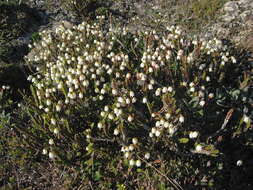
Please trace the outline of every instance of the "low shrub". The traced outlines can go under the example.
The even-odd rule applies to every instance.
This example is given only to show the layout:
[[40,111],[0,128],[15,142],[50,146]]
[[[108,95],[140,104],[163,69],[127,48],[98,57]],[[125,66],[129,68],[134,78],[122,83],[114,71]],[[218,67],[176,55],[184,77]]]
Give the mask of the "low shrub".
[[234,141],[243,146],[239,139],[252,130],[251,122],[252,118],[252,68],[246,61],[246,55],[217,39],[207,41],[197,38],[191,39],[177,26],[166,27],[163,32],[147,31],[134,34],[128,32],[127,28],[103,28],[104,17],[99,17],[99,21],[92,24],[85,23],[66,29],[63,24],[55,32],[47,31],[40,33],[41,41],[33,44],[34,57],[27,59],[31,66],[36,68],[36,73],[27,77],[31,83],[32,99],[27,99],[24,108],[30,119],[25,129],[31,135],[26,137],[27,144],[39,151],[45,160],[49,159],[59,166],[73,166],[82,174],[79,183],[90,181],[92,185],[105,189],[117,188],[121,189],[130,188],[147,189],[153,187],[164,189],[171,187],[178,189],[184,187],[189,189],[208,186],[213,189],[221,189],[225,187],[224,180],[230,181],[230,165],[226,165],[226,159],[230,158],[226,155],[227,142]]

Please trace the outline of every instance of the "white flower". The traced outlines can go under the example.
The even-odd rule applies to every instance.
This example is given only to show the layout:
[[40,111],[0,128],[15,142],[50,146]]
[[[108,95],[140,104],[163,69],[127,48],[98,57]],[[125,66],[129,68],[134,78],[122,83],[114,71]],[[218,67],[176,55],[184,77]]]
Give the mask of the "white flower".
[[189,133],[189,138],[192,138],[190,139],[195,138],[200,134],[197,132],[197,131],[194,131]]
[[130,155],[130,153],[129,152],[125,152],[124,157],[127,159]]
[[215,94],[211,93],[207,96],[211,99],[215,96],[213,95]]
[[147,99],[148,98],[144,97],[142,102],[145,104],[146,102],[147,104]]
[[169,126],[169,134],[171,134],[171,135],[175,133],[176,129],[175,128],[171,126],[170,128]]
[[184,121],[184,116],[180,115],[179,120],[180,123],[183,123]]
[[250,122],[250,118],[249,117],[245,115],[243,121],[246,123]]
[[159,130],[156,130],[155,135],[157,137],[159,137],[161,133]]
[[105,106],[104,109],[105,112],[108,112],[109,111],[109,107],[107,106]]
[[127,79],[130,79],[131,78],[131,74],[129,73],[127,73],[126,76]]
[[155,126],[158,127],[160,126],[160,121],[156,121]]
[[97,126],[100,130],[103,126],[102,123],[99,122]]
[[78,95],[78,96],[81,100],[83,97],[83,93],[81,91]]
[[194,85],[194,83],[192,82],[188,85],[191,87],[195,86]]
[[108,116],[109,119],[112,120],[114,119],[114,115],[110,113]]
[[166,113],[165,116],[166,119],[168,119],[172,116],[171,115],[170,113]]
[[166,120],[162,119],[160,121],[160,125],[164,125],[165,121]]
[[106,114],[103,110],[100,114],[103,118]]
[[134,92],[132,91],[130,91],[130,97],[134,97]]
[[113,110],[115,115],[118,115],[119,109],[118,108],[114,108],[114,110]]
[[152,84],[148,84],[148,89],[151,90],[153,89],[153,85]]
[[51,123],[52,125],[56,125],[56,120],[53,118],[51,118]]
[[150,157],[150,153],[149,152],[145,153],[145,157],[144,155],[145,159],[149,159]]
[[46,155],[48,153],[47,149],[43,149],[42,152],[43,155]]
[[50,159],[54,159],[56,157],[55,153],[51,152],[49,152],[49,157]]
[[162,90],[163,93],[165,93],[169,90],[168,89],[167,87],[163,87]]
[[199,104],[201,104],[199,105],[203,107],[205,105],[205,101],[203,100],[202,101],[201,100]]
[[208,75],[206,78],[207,83],[208,82],[210,81],[210,77]]
[[242,166],[243,162],[242,160],[238,160],[236,163],[237,166]]
[[126,152],[126,150],[124,146],[122,147],[121,148],[121,152]]
[[134,118],[132,117],[134,116],[129,115],[128,117],[128,121],[131,122],[132,122]]
[[117,95],[117,90],[116,89],[112,89],[112,93],[113,95]]
[[156,97],[157,96],[160,96],[161,92],[161,89],[159,87],[155,92]]
[[191,87],[190,90],[190,92],[195,92],[195,88],[193,87]]
[[61,105],[57,104],[56,107],[56,111],[59,112],[61,111]]
[[156,128],[154,126],[151,130],[151,133],[156,133]]
[[51,145],[55,144],[54,143],[53,139],[49,139],[49,144]]
[[182,81],[182,85],[186,87],[187,85],[188,84],[184,81],[183,83]]
[[137,138],[133,138],[132,141],[132,143],[136,145],[138,143],[138,139]]
[[46,101],[46,105],[50,106],[51,104],[51,100],[47,99]]
[[136,161],[136,166],[139,167],[141,166],[141,161],[139,160]]
[[117,115],[118,118],[122,113],[122,109],[118,109],[118,111],[116,115]]
[[134,146],[132,144],[128,147],[129,149],[129,151],[133,151],[134,150]]
[[193,55],[191,53],[187,58],[187,62],[190,63],[193,61]]
[[165,122],[164,125],[165,128],[168,128],[169,126],[169,122]]
[[119,130],[118,129],[114,129],[114,134],[116,137],[119,133]]
[[199,91],[199,97],[204,97],[204,92],[203,91]]
[[237,62],[235,58],[236,57],[231,56],[233,57],[231,57],[232,63],[236,63]]
[[53,132],[55,133],[53,134],[57,134],[55,135],[59,134],[59,129],[57,128],[55,128]]
[[122,103],[126,103],[125,102],[123,97],[119,97],[118,100],[118,102]]
[[86,135],[86,138],[89,139],[92,137],[90,135]]
[[130,166],[134,166],[135,164],[135,160],[131,159],[129,162]]
[[173,90],[173,89],[170,85],[167,90],[169,91],[167,92],[172,92]]
[[199,152],[201,151],[203,147],[201,146],[203,145],[198,144],[195,148],[196,151]]
[[149,67],[148,71],[150,72],[148,73],[153,73],[153,68],[151,67]]
[[126,104],[130,104],[131,102],[129,98],[126,98]]
[[183,50],[180,49],[178,52],[178,56],[181,57],[183,54]]

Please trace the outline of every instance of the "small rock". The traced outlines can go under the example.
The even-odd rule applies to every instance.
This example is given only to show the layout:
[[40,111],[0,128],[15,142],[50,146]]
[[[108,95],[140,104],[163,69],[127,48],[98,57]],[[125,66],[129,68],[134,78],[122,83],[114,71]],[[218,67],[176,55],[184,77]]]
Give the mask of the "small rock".
[[66,28],[69,29],[73,27],[73,24],[65,20],[61,20],[63,21],[55,22],[53,23],[52,30],[55,31],[56,29],[57,28],[62,25]]
[[241,7],[246,8],[252,7],[253,5],[253,0],[242,0],[238,1],[238,3]]
[[225,3],[223,9],[225,12],[234,12],[239,10],[239,7],[237,2],[233,1],[228,1],[230,2]]
[[244,23],[250,15],[253,15],[253,12],[250,10],[246,10],[248,11],[244,11],[244,12],[240,14],[240,17]]
[[237,17],[234,15],[227,14],[225,15],[224,15],[221,17],[223,21],[228,22],[234,21],[233,20]]
[[246,23],[245,21],[246,26],[251,27],[253,27],[253,15],[251,15],[248,17],[247,18]]

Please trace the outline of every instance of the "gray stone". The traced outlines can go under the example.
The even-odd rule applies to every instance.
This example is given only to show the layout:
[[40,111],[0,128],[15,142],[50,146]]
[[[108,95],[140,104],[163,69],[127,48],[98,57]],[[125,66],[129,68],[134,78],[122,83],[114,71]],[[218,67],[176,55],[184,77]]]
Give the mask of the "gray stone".
[[249,10],[247,10],[245,11],[240,14],[240,18],[241,18],[243,22],[246,22],[251,15],[253,15],[253,11]]
[[248,6],[253,4],[253,0],[241,0],[237,2],[239,3],[238,4],[243,7],[247,6],[248,8]]
[[225,3],[223,9],[225,12],[234,12],[239,10],[239,7],[237,2],[233,1],[228,1],[230,2]]
[[228,22],[229,22],[233,21],[236,17],[236,15],[227,14],[225,15],[224,15],[221,17],[223,21]]

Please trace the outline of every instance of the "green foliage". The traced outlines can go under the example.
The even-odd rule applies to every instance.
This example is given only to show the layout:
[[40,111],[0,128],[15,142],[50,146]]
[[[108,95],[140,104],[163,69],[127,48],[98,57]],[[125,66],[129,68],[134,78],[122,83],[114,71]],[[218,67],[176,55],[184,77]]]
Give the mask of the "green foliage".
[[209,1],[207,0],[204,0],[200,1],[192,1],[192,10],[194,17],[195,17],[204,21],[209,21],[213,19],[216,19],[218,14],[217,14],[220,10],[227,0],[213,0]]
[[32,41],[32,43],[35,43],[39,41],[40,40],[41,40],[40,36],[38,32],[34,32],[31,37]]
[[205,28],[216,22],[221,14],[221,7],[229,0],[174,0],[166,1],[168,0],[163,0],[158,4],[161,8],[161,12],[153,9],[147,9],[146,15],[152,15],[152,19],[147,19],[143,21],[144,18],[140,17],[139,22],[143,23],[147,26],[155,27],[156,25],[153,20],[159,20],[160,23],[173,23],[181,26],[187,29],[191,35],[199,34],[205,30]]
[[182,13],[183,21],[183,25],[192,30],[197,30],[216,21],[220,14],[220,11],[222,7],[227,1],[228,0],[202,0],[200,1],[190,0],[188,4],[182,4],[183,10],[189,10],[184,13]]

